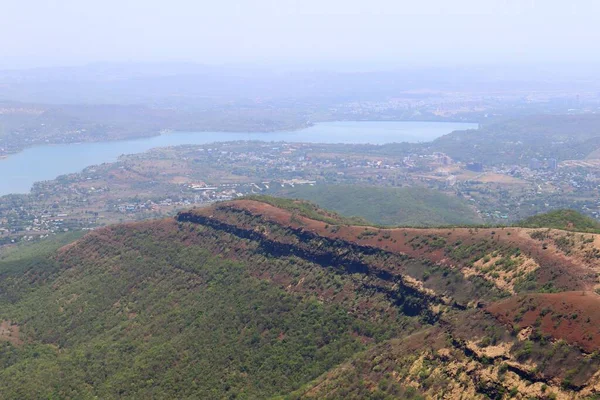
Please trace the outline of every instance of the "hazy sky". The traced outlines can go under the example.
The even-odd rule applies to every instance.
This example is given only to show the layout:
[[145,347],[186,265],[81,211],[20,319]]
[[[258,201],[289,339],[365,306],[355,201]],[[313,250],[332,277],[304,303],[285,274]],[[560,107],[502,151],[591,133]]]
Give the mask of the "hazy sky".
[[599,61],[600,25],[600,0],[260,0],[0,0],[0,68],[9,68],[82,64],[100,61],[188,61],[216,64],[224,63],[330,65],[360,65],[365,67],[419,65],[554,63],[586,63]]

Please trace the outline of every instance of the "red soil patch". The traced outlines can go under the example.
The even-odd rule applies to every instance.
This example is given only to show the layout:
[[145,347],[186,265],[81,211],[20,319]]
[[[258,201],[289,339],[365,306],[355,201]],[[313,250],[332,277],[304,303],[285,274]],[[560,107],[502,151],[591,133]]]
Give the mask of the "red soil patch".
[[[249,200],[238,200],[189,211],[189,213],[213,219],[229,225],[255,231],[279,241],[293,243],[299,239],[293,235],[279,235],[254,218],[250,219],[243,217],[238,211],[250,212],[264,221],[307,232],[320,236],[384,250],[393,253],[404,254],[417,259],[428,260],[448,268],[462,268],[467,260],[455,260],[448,257],[444,246],[434,247],[430,245],[414,246],[426,237],[444,240],[447,246],[452,246],[459,241],[466,246],[487,240],[491,250],[507,247],[519,248],[523,254],[534,259],[540,267],[536,274],[537,283],[553,282],[556,288],[563,290],[589,290],[596,280],[594,271],[582,261],[548,247],[544,249],[541,241],[532,239],[527,232],[520,228],[490,229],[464,228],[430,229],[406,228],[382,229],[374,227],[329,224],[297,215],[289,211],[261,202]],[[100,259],[107,246],[117,248],[128,245],[138,234],[143,236],[151,234],[153,238],[166,243],[174,241],[188,245],[198,244],[202,239],[190,232],[172,218],[162,220],[138,222],[111,226],[93,231],[73,245],[65,246],[59,253],[59,260],[68,260],[70,255],[85,249],[85,256],[91,259]],[[245,244],[241,241],[229,249],[228,257],[234,258],[243,253]],[[404,266],[388,263],[379,267],[392,273],[404,272]],[[267,274],[267,278],[286,286],[291,282],[289,277]],[[126,235],[114,234],[125,231]]]
[[[485,240],[494,241],[500,246],[508,246],[520,249],[522,253],[534,259],[541,267],[537,274],[537,280],[541,283],[551,282],[563,290],[592,290],[596,282],[596,275],[584,261],[575,257],[570,257],[548,244],[544,247],[541,241],[530,238],[523,228],[399,228],[383,229],[374,227],[339,225],[334,228],[329,224],[297,215],[289,211],[262,202],[251,200],[237,200],[202,209],[192,210],[193,213],[218,219],[236,225],[240,223],[226,213],[229,209],[244,210],[260,217],[267,221],[294,228],[308,231],[324,237],[339,239],[360,245],[373,247],[396,253],[406,254],[412,257],[428,259],[438,264],[458,268],[461,264],[447,258],[444,249],[425,246],[414,248],[410,240],[429,235],[444,238],[449,245],[459,241],[469,245]],[[364,234],[367,232],[377,233],[373,235]]]
[[579,346],[585,351],[590,353],[600,349],[600,296],[592,292],[584,292],[578,291],[547,294],[538,293],[518,296],[490,305],[487,310],[501,322],[510,325],[517,326],[521,328],[530,327],[538,328],[543,335],[548,335],[556,339],[563,339],[569,343]]

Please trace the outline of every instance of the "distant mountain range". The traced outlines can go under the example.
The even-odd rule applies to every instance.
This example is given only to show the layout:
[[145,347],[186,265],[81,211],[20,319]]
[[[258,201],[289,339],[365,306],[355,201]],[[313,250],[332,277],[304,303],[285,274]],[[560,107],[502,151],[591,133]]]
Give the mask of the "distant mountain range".
[[562,70],[525,67],[495,66],[459,68],[402,68],[378,71],[344,71],[332,69],[289,68],[280,66],[266,67],[226,65],[216,66],[186,63],[97,63],[80,66],[39,68],[16,70],[0,70],[0,100],[61,104],[66,103],[169,104],[205,104],[208,100],[215,103],[259,99],[263,101],[295,100],[300,103],[309,99],[314,105],[319,101],[350,101],[379,99],[409,92],[414,96],[428,95],[435,92],[508,93],[512,91],[516,93],[544,91],[586,92],[600,86],[600,79],[593,68],[588,71],[573,72],[573,68]]

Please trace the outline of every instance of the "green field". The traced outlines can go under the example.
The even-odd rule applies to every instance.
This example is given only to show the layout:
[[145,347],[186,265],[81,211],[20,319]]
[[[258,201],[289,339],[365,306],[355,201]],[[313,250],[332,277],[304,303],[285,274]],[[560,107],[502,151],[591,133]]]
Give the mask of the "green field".
[[397,226],[419,226],[428,227],[433,226],[481,224],[482,220],[477,214],[464,200],[447,195],[441,192],[424,188],[395,188],[360,186],[330,185],[319,185],[317,186],[299,186],[282,190],[276,194],[283,197],[297,198],[311,201],[326,209],[330,209],[348,217],[354,216],[363,218],[375,224]]

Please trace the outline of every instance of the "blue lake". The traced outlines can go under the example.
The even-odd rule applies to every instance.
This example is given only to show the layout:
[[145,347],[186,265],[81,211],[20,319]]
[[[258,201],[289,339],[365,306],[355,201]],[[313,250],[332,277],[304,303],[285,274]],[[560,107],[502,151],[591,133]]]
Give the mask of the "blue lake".
[[78,172],[87,166],[116,161],[120,155],[138,153],[154,148],[190,144],[202,144],[214,142],[246,140],[357,144],[381,144],[397,142],[426,142],[456,130],[473,129],[477,128],[479,124],[442,122],[404,122],[390,121],[380,122],[337,122],[319,123],[303,130],[260,133],[196,132],[179,132],[142,139],[106,142],[40,146],[27,149],[22,152],[0,160],[0,195],[29,192],[34,182],[53,179],[62,174]]

